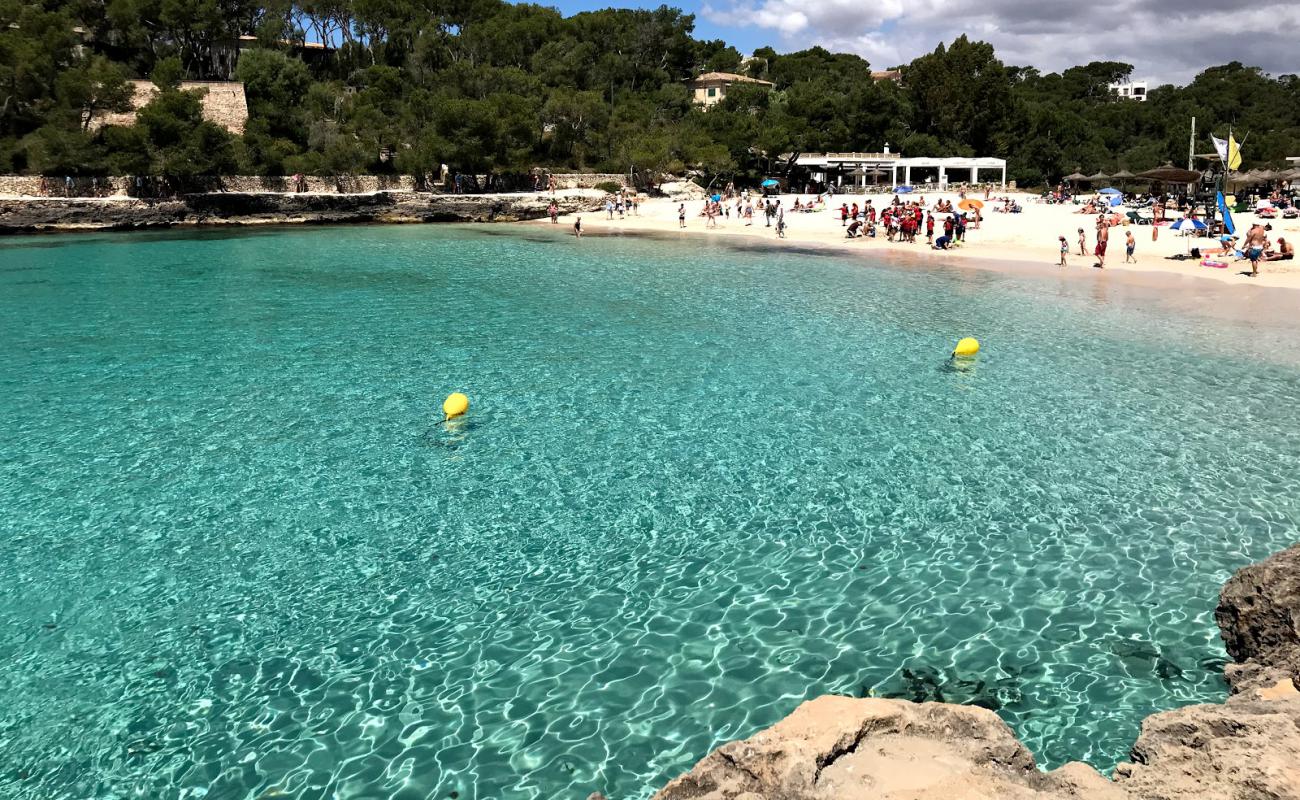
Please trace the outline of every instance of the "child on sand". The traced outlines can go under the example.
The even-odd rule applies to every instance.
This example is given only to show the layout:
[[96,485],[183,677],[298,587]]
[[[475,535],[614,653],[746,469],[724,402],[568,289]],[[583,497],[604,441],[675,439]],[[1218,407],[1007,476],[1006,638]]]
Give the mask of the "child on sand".
[[1086,247],[1086,236],[1083,228],[1081,226],[1078,230],[1080,256],[1087,256]]
[[1069,251],[1069,245],[1064,235],[1059,236],[1060,257],[1059,266],[1062,267],[1067,267],[1067,255]]
[[1135,254],[1135,239],[1132,232],[1128,231],[1126,234],[1126,256],[1125,263],[1136,263]]

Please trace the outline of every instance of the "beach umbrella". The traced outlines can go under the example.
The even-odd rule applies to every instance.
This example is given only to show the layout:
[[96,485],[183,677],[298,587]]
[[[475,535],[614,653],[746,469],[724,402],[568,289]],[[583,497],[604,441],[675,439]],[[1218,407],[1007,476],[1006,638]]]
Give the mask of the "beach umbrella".
[[903,194],[912,193],[914,190],[912,186],[904,185],[902,186],[898,186],[894,188],[894,192],[899,194]]
[[965,210],[978,210],[983,208],[984,206],[983,202],[975,199],[964,199],[958,203],[958,208]]
[[1101,172],[1095,174],[1084,179],[1085,180],[1091,183],[1097,183],[1109,180],[1109,176]]
[[[1176,231],[1183,235],[1190,231],[1197,231],[1206,230],[1208,227],[1202,220],[1185,217],[1174,222],[1170,227],[1170,231]],[[1185,244],[1185,250],[1191,246],[1189,244]]]
[[1170,226],[1170,230],[1180,232],[1205,230],[1209,227],[1201,220],[1188,217],[1184,217],[1176,221]]
[[1126,170],[1122,170],[1112,175],[1112,179],[1119,179],[1121,180],[1134,178],[1134,174]]
[[779,181],[772,179],[766,179],[761,183],[761,187],[766,188],[774,187],[779,185]]
[[714,202],[720,202],[722,198],[720,194],[713,194],[710,199]]
[[1077,171],[1064,177],[1063,180],[1071,182],[1086,181],[1088,177]]
[[1139,173],[1135,177],[1140,179],[1170,183],[1190,183],[1200,181],[1201,173],[1176,167],[1166,161],[1165,165]]
[[1123,193],[1121,191],[1115,188],[1111,187],[1107,187],[1099,190],[1099,194],[1120,195]]
[[1300,166],[1283,172],[1279,175],[1279,179],[1291,181],[1300,180]]

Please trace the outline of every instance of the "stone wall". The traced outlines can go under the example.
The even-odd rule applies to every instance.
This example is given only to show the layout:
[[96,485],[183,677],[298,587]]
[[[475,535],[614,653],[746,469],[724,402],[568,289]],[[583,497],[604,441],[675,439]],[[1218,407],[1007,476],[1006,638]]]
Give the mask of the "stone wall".
[[[58,197],[69,196],[81,197],[102,196],[131,196],[136,194],[134,177],[74,177],[68,190],[63,177],[0,175],[0,195],[35,197]],[[307,192],[348,194],[381,191],[415,191],[417,183],[415,176],[384,176],[363,175],[357,176],[305,177]],[[236,192],[293,192],[293,178],[286,176],[225,176],[214,180],[212,189]],[[613,182],[623,186],[627,185],[626,176],[618,174],[556,173],[558,189],[587,189],[604,182]]]
[[[182,81],[180,88],[184,90],[203,90],[202,106],[204,118],[235,134],[243,134],[248,118],[248,110],[243,83],[220,81],[211,82],[197,81]],[[134,91],[131,111],[99,114],[90,120],[90,128],[94,130],[107,125],[129,126],[135,123],[137,111],[153,99],[158,92],[157,87],[149,80],[132,80]]]

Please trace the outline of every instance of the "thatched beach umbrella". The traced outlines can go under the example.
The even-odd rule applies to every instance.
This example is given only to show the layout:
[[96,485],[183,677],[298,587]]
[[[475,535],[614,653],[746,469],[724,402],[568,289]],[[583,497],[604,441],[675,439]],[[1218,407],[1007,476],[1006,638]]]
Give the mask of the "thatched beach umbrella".
[[1088,177],[1077,171],[1064,177],[1063,180],[1071,182],[1086,181]]
[[1091,176],[1086,177],[1085,180],[1091,183],[1099,183],[1108,181],[1111,177],[1100,171],[1099,172]]
[[1300,180],[1300,167],[1296,167],[1285,171],[1280,174],[1279,179],[1284,180],[1293,181]]
[[1165,165],[1139,173],[1135,177],[1140,179],[1170,183],[1192,183],[1200,180],[1201,173],[1176,167],[1166,161]]

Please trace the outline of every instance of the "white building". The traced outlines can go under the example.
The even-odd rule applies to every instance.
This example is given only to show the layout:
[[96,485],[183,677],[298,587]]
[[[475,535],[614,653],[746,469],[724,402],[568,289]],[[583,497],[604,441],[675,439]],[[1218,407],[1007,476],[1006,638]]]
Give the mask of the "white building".
[[1145,102],[1147,98],[1147,90],[1148,86],[1146,81],[1131,81],[1125,82],[1110,83],[1109,87],[1113,94],[1120,98],[1135,100],[1141,102]]
[[812,153],[800,155],[795,164],[807,168],[817,182],[838,186],[862,189],[870,185],[911,186],[920,189],[927,187],[943,190],[953,183],[997,183],[1006,189],[1006,160],[992,157],[966,158],[962,157],[936,158],[921,157],[905,158],[896,153],[889,153],[887,147],[884,153]]

